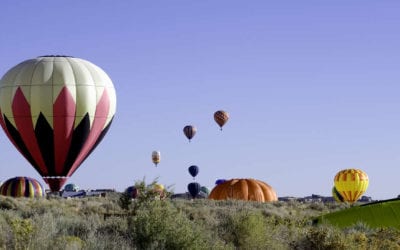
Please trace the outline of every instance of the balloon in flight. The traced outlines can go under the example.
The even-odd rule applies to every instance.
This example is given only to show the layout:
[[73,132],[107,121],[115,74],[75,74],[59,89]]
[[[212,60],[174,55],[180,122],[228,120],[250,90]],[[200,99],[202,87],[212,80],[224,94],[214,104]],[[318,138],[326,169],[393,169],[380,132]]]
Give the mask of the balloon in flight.
[[158,164],[159,162],[160,164],[160,158],[161,156],[159,151],[153,151],[152,154],[152,160],[156,167]]
[[44,179],[52,191],[59,191],[66,181],[98,145],[110,128],[116,109],[116,94],[112,81],[102,69],[90,62],[79,58],[64,56],[43,56],[24,61],[9,70],[0,80],[0,124],[10,140],[19,151]]
[[214,118],[215,122],[219,125],[221,130],[223,129],[221,128],[225,125],[229,118],[229,114],[225,111],[221,110],[219,110],[214,113]]
[[189,140],[189,143],[192,138],[193,138],[197,131],[196,127],[195,127],[192,125],[188,125],[183,128],[183,131],[185,135]]
[[190,174],[193,178],[196,177],[199,172],[199,168],[195,165],[193,165],[189,167],[188,170]]

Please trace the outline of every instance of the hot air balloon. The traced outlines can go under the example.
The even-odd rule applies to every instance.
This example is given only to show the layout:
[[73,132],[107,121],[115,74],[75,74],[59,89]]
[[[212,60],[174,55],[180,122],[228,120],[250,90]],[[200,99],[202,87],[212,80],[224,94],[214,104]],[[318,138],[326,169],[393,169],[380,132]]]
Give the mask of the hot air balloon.
[[188,186],[188,190],[193,199],[195,199],[198,194],[199,194],[201,189],[201,185],[199,183],[195,182],[191,183],[189,183]]
[[45,195],[45,190],[41,183],[35,179],[28,177],[16,177],[9,179],[2,184],[0,188],[0,194],[5,196],[18,197],[27,197],[31,198],[36,197],[44,197]]
[[336,189],[346,202],[353,203],[357,201],[363,194],[367,190],[369,182],[368,175],[363,171],[359,169],[346,169],[339,171],[336,175],[334,179],[334,186]]
[[237,200],[247,200],[264,202],[273,201],[277,201],[277,195],[274,189],[266,183],[262,181],[253,179],[232,179],[215,186],[212,190],[208,197],[209,199],[218,200],[236,199]]
[[201,186],[200,191],[207,195],[208,196],[210,192],[210,190],[205,186]]
[[22,62],[9,70],[0,80],[0,123],[7,136],[18,150],[39,173],[50,187],[51,191],[59,191],[61,187],[95,148],[106,134],[112,122],[116,109],[116,95],[112,81],[102,69],[88,61],[78,58],[63,56],[43,56]]
[[214,113],[214,119],[216,123],[220,126],[220,130],[222,130],[222,128],[228,120],[229,118],[229,114],[226,112],[222,110],[219,110]]
[[157,165],[160,161],[160,152],[158,151],[153,151],[152,154],[152,160],[155,165],[156,167]]
[[139,190],[134,186],[129,186],[125,191],[129,196],[130,197],[134,199],[136,199],[139,193]]
[[67,184],[66,184],[64,188],[64,191],[71,192],[75,192],[79,191],[80,188],[75,184],[71,183]]
[[188,125],[184,127],[183,131],[185,135],[189,140],[189,143],[190,141],[196,133],[197,129],[193,126],[192,125]]
[[218,185],[223,183],[227,180],[223,179],[217,179],[215,183],[215,185]]
[[159,194],[160,198],[161,199],[165,198],[165,189],[164,185],[157,183],[156,182],[153,186],[153,190]]
[[344,200],[340,193],[337,191],[335,187],[333,187],[332,190],[332,196],[336,202],[344,202]]
[[197,175],[199,171],[199,168],[195,165],[193,165],[189,167],[188,170],[190,174],[193,178],[194,179]]

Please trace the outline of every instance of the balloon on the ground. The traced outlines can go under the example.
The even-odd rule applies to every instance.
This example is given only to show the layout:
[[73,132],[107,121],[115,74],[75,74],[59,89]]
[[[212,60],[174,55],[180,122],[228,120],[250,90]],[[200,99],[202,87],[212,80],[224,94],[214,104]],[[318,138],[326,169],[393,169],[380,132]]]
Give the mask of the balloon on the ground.
[[335,187],[333,187],[332,190],[332,196],[336,202],[344,202],[344,199],[341,194],[337,191]]
[[188,125],[184,127],[183,131],[185,135],[189,140],[189,143],[190,141],[194,136],[196,134],[197,130],[193,125]]
[[18,197],[27,197],[31,198],[36,197],[44,197],[46,193],[45,194],[45,190],[43,186],[40,182],[33,178],[27,177],[16,177],[9,179],[3,183],[0,187],[0,194],[5,196]]
[[219,125],[221,130],[223,129],[221,128],[225,125],[229,118],[229,114],[225,111],[221,110],[219,110],[214,113],[214,118],[215,122]]
[[345,169],[338,172],[335,176],[334,181],[334,185],[336,189],[340,194],[346,202],[351,203],[355,202],[364,194],[368,187],[369,183],[369,179],[367,174],[363,171],[359,169]]
[[218,200],[224,200],[233,199],[240,200],[266,202],[273,201],[277,201],[277,195],[275,191],[271,186],[264,182],[259,180],[251,179],[232,179],[224,182],[215,186],[208,197],[209,199]]
[[201,185],[200,184],[196,182],[193,182],[188,184],[188,190],[193,199],[199,194],[201,189]]
[[79,191],[79,187],[75,184],[71,183],[67,184],[66,184],[64,188],[64,191],[71,192],[75,192]]
[[210,190],[205,186],[201,186],[200,191],[208,195],[210,194]]
[[152,160],[156,167],[160,162],[161,156],[161,155],[159,151],[153,151],[152,154]]
[[125,191],[128,195],[130,197],[134,199],[136,199],[139,193],[139,190],[134,186],[129,186]]
[[43,178],[50,187],[51,191],[59,191],[68,178],[76,171],[81,164],[97,146],[110,128],[116,109],[116,96],[113,84],[108,75],[99,67],[88,61],[78,58],[63,56],[43,56],[24,61],[9,70],[0,80],[0,124],[8,137],[14,145]]
[[195,165],[193,165],[189,167],[188,170],[190,174],[193,178],[196,177],[199,172],[199,168]]

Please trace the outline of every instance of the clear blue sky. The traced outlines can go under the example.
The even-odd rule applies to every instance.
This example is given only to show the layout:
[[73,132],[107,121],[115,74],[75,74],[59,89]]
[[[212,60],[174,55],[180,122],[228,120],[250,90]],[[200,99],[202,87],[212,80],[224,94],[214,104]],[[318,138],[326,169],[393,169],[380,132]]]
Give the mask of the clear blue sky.
[[[117,112],[108,134],[97,148],[68,181],[84,188],[115,188],[121,191],[144,177],[148,182],[157,177],[163,185],[174,185],[175,192],[184,192],[192,179],[187,170],[190,165],[199,165],[200,171],[196,181],[212,189],[217,178],[254,178],[262,180],[274,187],[279,196],[304,196],[313,194],[330,195],[334,176],[340,170],[346,168],[361,168],[370,176],[370,186],[365,194],[377,199],[393,198],[399,194],[400,156],[400,2],[396,0],[378,1],[367,0],[291,1],[174,0],[168,1],[18,1],[6,0],[0,2],[0,75],[21,61],[43,55],[54,54],[70,55],[88,60],[104,69],[114,82],[117,94]],[[0,181],[19,175],[42,179],[0,131]],[[213,112],[222,108],[230,113],[231,118],[221,133],[213,118]],[[195,125],[199,130],[190,144],[181,130],[189,124]],[[150,160],[153,149],[161,151],[161,162],[156,169]]]

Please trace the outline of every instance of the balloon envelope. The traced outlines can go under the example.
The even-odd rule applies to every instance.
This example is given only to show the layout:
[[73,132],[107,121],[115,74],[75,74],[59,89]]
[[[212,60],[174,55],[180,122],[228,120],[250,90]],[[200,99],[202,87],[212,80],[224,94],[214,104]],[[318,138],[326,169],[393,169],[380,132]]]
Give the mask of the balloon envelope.
[[76,185],[72,183],[68,183],[70,184],[65,185],[64,190],[68,192],[75,192],[79,191],[79,187]]
[[88,61],[79,58],[60,56],[45,56],[24,61],[9,70],[0,80],[0,124],[10,140],[19,151],[37,171],[41,175],[52,191],[59,191],[61,187],[102,140],[111,125],[116,109],[116,95],[112,81],[102,69]]
[[212,190],[208,197],[209,199],[218,200],[236,199],[239,200],[248,200],[264,202],[277,201],[277,195],[275,191],[271,186],[264,182],[259,180],[251,179],[232,179],[215,186]]
[[195,165],[193,165],[189,167],[188,170],[190,174],[192,177],[196,177],[199,172],[199,168]]
[[128,187],[125,191],[129,196],[130,197],[134,199],[137,198],[138,194],[139,194],[139,190],[134,186],[129,186],[131,187]]
[[369,184],[369,179],[367,174],[363,171],[359,169],[345,169],[340,171],[335,175],[334,182],[334,186],[346,202],[353,203],[359,199],[364,193],[367,189]]
[[341,194],[337,191],[335,187],[333,187],[332,190],[332,196],[336,202],[344,202],[344,199]]
[[223,179],[217,179],[215,183],[215,185],[218,185],[223,183],[227,180]]
[[1,185],[0,190],[0,194],[5,196],[18,197],[31,197],[29,198],[38,197],[44,197],[45,195],[45,190],[41,183],[35,179],[28,177],[15,177],[6,181]]
[[160,158],[161,156],[159,151],[153,151],[152,154],[152,159],[153,163],[157,166],[157,165],[160,161]]
[[200,191],[208,195],[209,195],[210,191],[206,186],[201,186],[201,187]]
[[214,119],[216,123],[220,126],[220,127],[222,131],[222,127],[225,125],[229,118],[229,114],[225,111],[221,110],[219,110],[214,113]]
[[197,130],[194,126],[190,125],[188,125],[184,127],[183,131],[185,135],[189,140],[189,141],[193,138],[197,131]]
[[189,192],[193,199],[194,198],[199,194],[199,193],[201,189],[201,185],[199,183],[195,182],[191,183],[189,183],[188,186],[188,190]]

